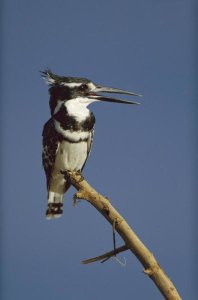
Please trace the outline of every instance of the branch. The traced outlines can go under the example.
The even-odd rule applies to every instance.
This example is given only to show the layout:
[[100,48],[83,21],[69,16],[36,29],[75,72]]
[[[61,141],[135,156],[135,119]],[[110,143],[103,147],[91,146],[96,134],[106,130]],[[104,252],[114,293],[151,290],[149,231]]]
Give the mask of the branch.
[[117,254],[125,251],[129,249],[127,245],[124,245],[120,247],[113,250],[109,252],[107,252],[99,256],[85,260],[81,261],[82,264],[86,264],[94,262],[99,261],[103,262],[112,257],[117,255]]
[[122,216],[115,209],[106,198],[94,190],[82,176],[81,174],[74,172],[68,172],[67,174],[70,178],[72,185],[77,189],[77,193],[75,195],[75,199],[82,199],[86,200],[96,208],[107,220],[111,225],[115,225],[115,229],[122,238],[128,248],[138,259],[144,268],[144,273],[148,275],[153,281],[156,285],[164,297],[169,300],[177,300],[181,299],[176,289],[171,281],[159,265],[154,256],[149,250],[142,242],[133,231]]

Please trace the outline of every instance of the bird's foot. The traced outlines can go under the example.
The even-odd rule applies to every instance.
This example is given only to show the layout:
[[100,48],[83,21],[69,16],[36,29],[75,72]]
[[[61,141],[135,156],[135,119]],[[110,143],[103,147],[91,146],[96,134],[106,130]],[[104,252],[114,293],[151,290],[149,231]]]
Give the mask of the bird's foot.
[[73,206],[75,206],[79,203],[80,203],[81,200],[79,199],[78,194],[79,193],[75,193],[73,197]]
[[69,180],[70,178],[69,174],[72,174],[73,173],[80,176],[79,182],[80,182],[84,180],[84,178],[81,171],[77,171],[65,170],[67,171],[60,170],[60,172],[63,176],[64,175],[65,180]]
[[80,182],[84,180],[84,178],[81,171],[76,171],[75,173],[80,176],[80,179],[78,181]]

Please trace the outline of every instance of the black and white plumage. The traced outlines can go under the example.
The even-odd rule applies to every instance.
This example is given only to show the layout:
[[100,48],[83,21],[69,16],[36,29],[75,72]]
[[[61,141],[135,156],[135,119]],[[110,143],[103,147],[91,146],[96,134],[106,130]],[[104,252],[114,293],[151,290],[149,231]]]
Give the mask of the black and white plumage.
[[90,103],[97,101],[104,101],[131,104],[137,104],[139,103],[98,95],[99,92],[127,94],[137,96],[137,94],[113,88],[97,85],[89,80],[84,78],[58,76],[53,74],[49,69],[41,73],[49,85],[51,118],[45,123],[43,130],[43,151],[42,156],[44,169],[46,174],[48,194],[48,207],[46,213],[47,219],[55,218],[61,216],[62,212],[64,194],[70,188],[70,182],[63,173],[68,170],[81,172],[86,162],[90,152],[93,138],[95,119],[94,115],[87,107]]

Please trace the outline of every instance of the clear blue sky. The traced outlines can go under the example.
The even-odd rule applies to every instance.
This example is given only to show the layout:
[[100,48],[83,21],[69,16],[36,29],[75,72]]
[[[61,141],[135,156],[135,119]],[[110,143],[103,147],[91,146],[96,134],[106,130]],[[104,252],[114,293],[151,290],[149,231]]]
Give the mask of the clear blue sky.
[[[72,300],[81,299],[150,299],[155,300],[163,298],[150,279],[143,274],[142,267],[135,257],[128,252],[119,256],[121,260],[125,257],[127,261],[126,267],[122,267],[112,259],[104,264],[97,263],[89,266],[80,265],[80,261],[112,249],[112,234],[110,225],[91,207],[85,202],[81,201],[77,207],[72,207],[73,188],[66,196],[63,219],[52,221],[46,221],[44,215],[46,207],[46,190],[44,173],[41,164],[41,136],[43,123],[49,118],[48,95],[47,87],[38,71],[48,67],[59,75],[87,77],[98,83],[130,90],[144,95],[138,107],[101,103],[94,104],[90,107],[96,117],[95,139],[90,158],[86,166],[84,174],[88,181],[99,191],[110,198],[112,203],[125,218],[155,256],[177,287],[183,299],[196,299],[197,295],[195,279],[193,277],[193,265],[196,253],[195,236],[195,188],[194,168],[195,148],[195,96],[194,91],[195,77],[195,1],[181,0],[167,1],[129,0],[71,1],[55,0],[43,1],[7,0],[2,3],[2,65],[1,114],[3,123],[2,152],[2,192],[1,219],[2,235],[1,268],[1,300],[26,299]],[[118,237],[118,245],[123,244]]]

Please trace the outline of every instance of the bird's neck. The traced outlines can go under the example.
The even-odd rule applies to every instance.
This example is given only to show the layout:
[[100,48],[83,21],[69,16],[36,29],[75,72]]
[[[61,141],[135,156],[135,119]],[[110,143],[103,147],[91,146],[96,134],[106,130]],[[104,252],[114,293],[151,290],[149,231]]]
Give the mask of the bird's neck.
[[88,104],[82,103],[74,103],[73,99],[72,101],[71,101],[69,100],[61,105],[55,109],[55,114],[54,112],[53,119],[54,119],[56,124],[58,123],[63,130],[78,131],[88,131],[92,130],[95,123],[95,118],[93,114],[87,107]]
[[91,103],[83,101],[82,102],[82,98],[77,98],[74,100],[70,100],[65,103],[64,104],[64,105],[66,108],[68,115],[74,118],[78,122],[82,122],[86,120],[90,115],[90,110],[86,107]]

